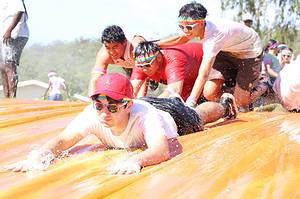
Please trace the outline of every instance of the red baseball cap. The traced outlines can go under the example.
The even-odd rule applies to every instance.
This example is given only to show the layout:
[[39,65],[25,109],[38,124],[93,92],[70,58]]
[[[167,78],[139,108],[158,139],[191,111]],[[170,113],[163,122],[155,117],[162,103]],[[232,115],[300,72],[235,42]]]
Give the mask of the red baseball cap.
[[89,96],[91,97],[98,94],[104,94],[115,100],[120,100],[124,98],[128,98],[132,99],[134,98],[133,93],[133,88],[129,79],[125,76],[121,74],[117,73],[108,73],[110,74],[105,74],[98,79],[96,83],[96,86],[95,91]]

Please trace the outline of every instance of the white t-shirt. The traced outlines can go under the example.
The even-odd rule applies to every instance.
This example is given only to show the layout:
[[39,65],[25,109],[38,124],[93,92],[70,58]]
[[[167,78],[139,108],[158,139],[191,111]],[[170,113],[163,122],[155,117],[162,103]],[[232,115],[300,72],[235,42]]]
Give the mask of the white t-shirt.
[[155,140],[155,136],[159,135],[163,135],[168,138],[174,138],[178,136],[177,129],[175,122],[169,113],[159,110],[147,102],[140,100],[133,100],[134,103],[130,113],[130,116],[128,124],[125,130],[121,135],[117,136],[112,133],[111,129],[104,126],[100,121],[99,115],[92,105],[87,106],[84,111],[75,118],[66,129],[70,132],[76,131],[86,135],[89,134],[95,134],[100,140],[103,144],[109,147],[124,148],[132,148],[145,146]]
[[219,20],[214,20],[214,22],[207,20],[206,23],[205,32],[203,42],[203,47],[204,57],[210,58],[216,56],[220,51],[224,51],[230,53],[234,57],[242,59],[250,58],[254,58],[258,56],[262,53],[262,43],[260,38],[258,34],[253,29],[246,26],[240,23],[231,21]]
[[24,12],[19,22],[13,30],[11,34],[12,39],[13,38],[20,37],[29,37],[29,30],[26,21],[27,21],[27,17],[25,13],[25,9],[22,0],[0,0],[0,31],[1,39],[11,24],[15,15],[20,11]]
[[49,95],[61,94],[61,89],[66,89],[65,82],[66,81],[62,78],[57,76],[53,76],[49,78],[49,84],[51,84]]
[[289,110],[296,109],[300,109],[300,62],[293,62],[285,67],[280,71],[279,75],[276,79],[273,86],[273,89],[278,96],[281,100],[285,108]]

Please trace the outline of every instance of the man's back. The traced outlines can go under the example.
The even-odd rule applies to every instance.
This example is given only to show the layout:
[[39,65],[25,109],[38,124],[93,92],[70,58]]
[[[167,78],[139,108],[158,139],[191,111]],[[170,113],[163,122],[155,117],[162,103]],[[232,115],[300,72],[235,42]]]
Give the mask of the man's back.
[[61,94],[61,89],[66,89],[65,82],[66,81],[62,78],[57,76],[54,76],[49,78],[49,82],[51,86],[50,88],[51,90],[50,89],[50,94],[48,95]]

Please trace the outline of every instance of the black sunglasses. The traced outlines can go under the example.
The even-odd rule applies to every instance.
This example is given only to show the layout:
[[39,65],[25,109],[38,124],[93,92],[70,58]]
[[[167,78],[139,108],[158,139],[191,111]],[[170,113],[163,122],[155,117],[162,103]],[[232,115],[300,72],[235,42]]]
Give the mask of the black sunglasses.
[[96,101],[94,101],[93,104],[94,108],[99,111],[101,111],[103,108],[105,106],[109,112],[114,113],[118,112],[121,109],[119,108],[126,107],[127,103],[127,102],[121,105],[117,104],[104,104],[100,102]]

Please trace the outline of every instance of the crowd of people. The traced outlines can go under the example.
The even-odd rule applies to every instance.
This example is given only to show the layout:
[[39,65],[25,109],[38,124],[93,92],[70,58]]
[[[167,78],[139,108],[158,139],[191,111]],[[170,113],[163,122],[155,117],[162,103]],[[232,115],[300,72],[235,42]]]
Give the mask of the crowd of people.
[[[44,145],[25,160],[8,166],[8,169],[15,171],[27,171],[36,168],[32,165],[37,165],[41,162],[51,162],[62,153],[73,146],[89,134],[93,134],[108,148],[119,148],[131,150],[138,148],[145,149],[140,153],[136,153],[121,162],[114,165],[109,169],[112,174],[125,174],[138,173],[145,166],[157,164],[168,159],[181,152],[181,148],[176,136],[183,135],[203,130],[203,124],[216,121],[221,118],[230,119],[236,118],[238,111],[250,111],[253,107],[267,105],[263,103],[257,103],[257,99],[266,98],[274,91],[276,97],[285,109],[292,112],[300,112],[300,94],[299,55],[296,61],[292,61],[293,51],[285,45],[271,39],[264,51],[260,37],[252,28],[241,23],[230,21],[206,20],[207,10],[201,3],[192,2],[185,5],[180,9],[178,20],[182,34],[155,41],[147,41],[142,35],[136,35],[132,38],[126,38],[122,28],[116,25],[107,26],[102,33],[101,40],[103,45],[97,54],[89,88],[89,96],[93,103],[86,107],[84,111],[77,116],[59,136]],[[166,85],[158,97],[147,96],[150,80]],[[127,76],[115,73],[107,73],[108,64],[114,64],[127,70]],[[187,42],[195,38],[201,39],[201,43]]]

